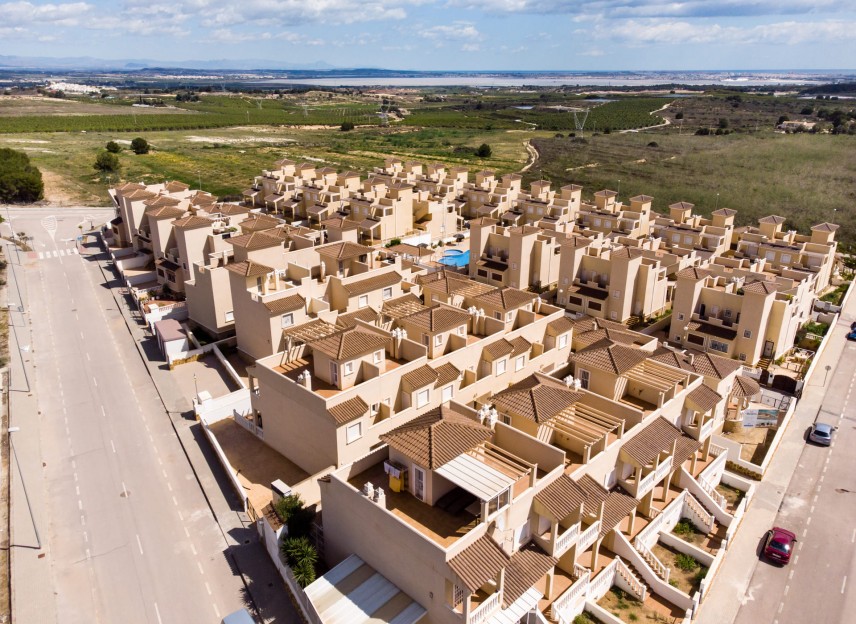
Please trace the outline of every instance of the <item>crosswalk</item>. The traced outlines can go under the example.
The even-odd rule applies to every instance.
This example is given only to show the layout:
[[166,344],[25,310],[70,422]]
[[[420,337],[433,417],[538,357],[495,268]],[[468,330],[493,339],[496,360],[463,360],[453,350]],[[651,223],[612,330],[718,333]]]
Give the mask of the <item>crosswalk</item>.
[[51,250],[43,252],[38,252],[38,260],[44,260],[62,257],[75,255],[79,255],[78,249],[75,247],[65,249]]

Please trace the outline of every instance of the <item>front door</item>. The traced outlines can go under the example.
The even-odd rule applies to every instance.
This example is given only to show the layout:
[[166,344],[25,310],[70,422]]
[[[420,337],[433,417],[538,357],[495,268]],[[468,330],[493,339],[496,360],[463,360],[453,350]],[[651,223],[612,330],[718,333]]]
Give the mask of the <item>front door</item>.
[[772,357],[774,344],[772,341],[766,341],[764,346],[763,355],[764,358],[768,358]]
[[413,469],[414,479],[414,496],[420,500],[425,501],[425,470],[414,465]]
[[338,385],[338,365],[334,362],[330,362],[330,375],[331,385]]

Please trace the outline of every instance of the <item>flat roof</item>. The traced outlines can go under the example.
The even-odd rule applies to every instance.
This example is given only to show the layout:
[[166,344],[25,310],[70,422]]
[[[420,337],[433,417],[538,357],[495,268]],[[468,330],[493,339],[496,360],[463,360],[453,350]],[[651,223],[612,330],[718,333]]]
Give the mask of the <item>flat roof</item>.
[[434,471],[483,501],[488,501],[495,497],[512,486],[516,480],[481,461],[468,453],[463,453]]

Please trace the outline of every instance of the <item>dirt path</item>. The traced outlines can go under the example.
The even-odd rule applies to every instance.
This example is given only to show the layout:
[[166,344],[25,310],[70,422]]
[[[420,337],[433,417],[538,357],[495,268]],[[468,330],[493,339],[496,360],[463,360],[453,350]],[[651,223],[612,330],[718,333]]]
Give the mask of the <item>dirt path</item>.
[[[670,119],[663,117],[663,123],[658,124],[640,128],[625,130],[620,131],[620,133],[637,133],[641,131],[659,128],[664,127],[671,125]],[[671,106],[675,102],[669,102],[659,109],[658,109],[648,114],[652,115],[665,110]]]
[[519,172],[522,173],[528,171],[538,160],[540,155],[536,148],[532,144],[531,140],[524,141],[524,146],[529,154],[529,158],[527,162],[524,166]]

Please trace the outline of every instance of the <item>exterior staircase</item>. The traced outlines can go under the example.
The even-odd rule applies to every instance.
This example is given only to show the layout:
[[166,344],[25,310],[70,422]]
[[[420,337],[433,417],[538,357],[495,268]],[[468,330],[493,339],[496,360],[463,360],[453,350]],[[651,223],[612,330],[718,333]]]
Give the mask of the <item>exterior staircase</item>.
[[759,360],[757,364],[757,368],[759,368],[763,370],[768,370],[772,362],[771,358],[765,357]]
[[627,318],[623,323],[630,329],[634,329],[644,324],[644,320],[642,317],[634,315]]

